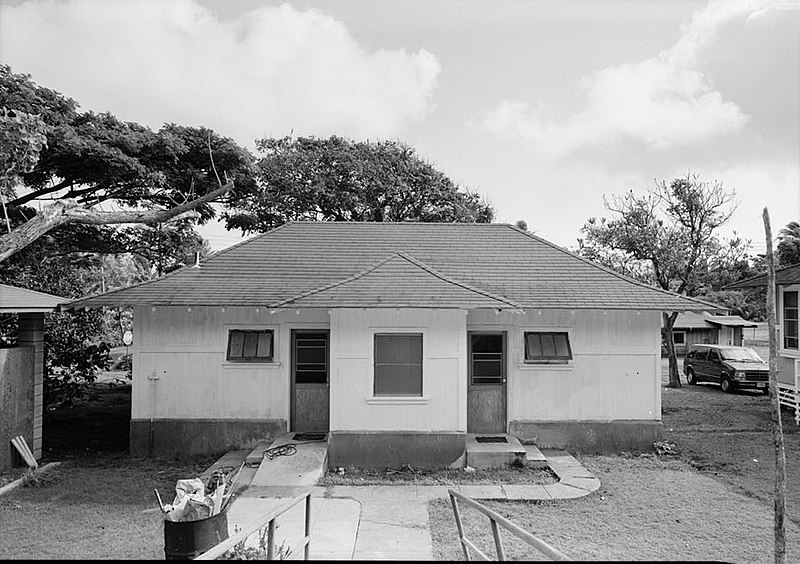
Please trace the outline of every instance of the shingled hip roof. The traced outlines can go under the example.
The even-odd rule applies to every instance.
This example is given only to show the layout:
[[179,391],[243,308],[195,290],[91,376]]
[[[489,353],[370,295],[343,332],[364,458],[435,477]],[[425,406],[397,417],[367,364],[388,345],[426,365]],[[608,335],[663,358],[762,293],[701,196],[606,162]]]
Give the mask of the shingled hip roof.
[[187,306],[342,307],[382,307],[534,309],[622,309],[676,311],[722,310],[716,304],[667,292],[620,275],[535,236],[506,224],[418,223],[292,222],[213,255],[194,267],[185,267],[158,279],[102,295],[80,299],[65,305],[66,309],[105,306]]
[[[795,284],[800,284],[800,264],[785,267],[776,271],[776,284],[780,285]],[[760,287],[765,287],[767,284],[767,274],[761,274],[729,285],[723,288],[729,290],[733,290]]]
[[0,284],[0,313],[24,313],[49,312],[58,309],[59,304],[64,302],[67,299],[61,297],[45,293],[17,287],[4,284]]

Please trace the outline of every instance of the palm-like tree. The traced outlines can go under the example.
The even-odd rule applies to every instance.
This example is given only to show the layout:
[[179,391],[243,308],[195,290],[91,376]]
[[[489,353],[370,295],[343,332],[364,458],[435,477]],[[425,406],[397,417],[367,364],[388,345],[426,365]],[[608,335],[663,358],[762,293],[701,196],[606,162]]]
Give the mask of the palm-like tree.
[[777,252],[779,265],[782,267],[800,263],[800,222],[792,221],[785,226],[787,227],[781,229],[778,236]]

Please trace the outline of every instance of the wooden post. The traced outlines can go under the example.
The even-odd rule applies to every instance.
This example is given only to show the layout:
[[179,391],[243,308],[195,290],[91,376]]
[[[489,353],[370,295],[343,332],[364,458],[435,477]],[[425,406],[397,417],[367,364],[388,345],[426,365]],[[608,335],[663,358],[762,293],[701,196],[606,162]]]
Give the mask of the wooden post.
[[41,458],[42,452],[43,381],[44,369],[44,313],[20,313],[18,317],[19,322],[18,345],[23,346],[34,347],[34,369],[32,386],[33,390],[34,403],[33,424],[31,442],[33,454],[37,460]]
[[772,236],[769,218],[768,209],[764,207],[763,215],[766,237],[767,289],[767,312],[769,339],[769,385],[772,414],[772,433],[775,455],[774,523],[774,560],[776,564],[784,564],[786,555],[785,544],[785,494],[786,464],[781,415],[778,393],[777,370],[777,352],[778,348],[776,324],[776,288],[775,269],[772,245]]

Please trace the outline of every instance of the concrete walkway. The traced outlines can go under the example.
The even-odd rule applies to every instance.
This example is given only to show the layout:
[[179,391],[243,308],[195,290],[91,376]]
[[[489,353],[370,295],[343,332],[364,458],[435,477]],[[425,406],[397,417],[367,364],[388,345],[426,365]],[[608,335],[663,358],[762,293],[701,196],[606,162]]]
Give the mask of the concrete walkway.
[[[255,474],[259,477],[235,499],[228,510],[230,535],[236,526],[243,527],[293,496],[310,490],[312,494],[311,542],[310,557],[314,559],[400,560],[433,560],[433,553],[427,505],[429,500],[447,497],[447,490],[452,489],[474,499],[541,500],[571,499],[585,496],[597,490],[601,483],[573,457],[564,451],[544,451],[548,463],[559,478],[559,483],[545,485],[357,486],[308,487],[306,477],[315,472],[318,464],[327,462],[314,453],[303,453],[293,461],[297,466],[293,472],[267,472],[262,470],[270,463],[266,460]],[[300,503],[277,520],[276,545],[294,546],[302,537],[304,522],[304,506]],[[298,448],[318,449],[318,446],[298,445]],[[294,476],[303,484],[286,478]],[[258,543],[253,534],[249,543]],[[285,457],[284,465],[295,457]],[[313,460],[314,469],[306,468]]]

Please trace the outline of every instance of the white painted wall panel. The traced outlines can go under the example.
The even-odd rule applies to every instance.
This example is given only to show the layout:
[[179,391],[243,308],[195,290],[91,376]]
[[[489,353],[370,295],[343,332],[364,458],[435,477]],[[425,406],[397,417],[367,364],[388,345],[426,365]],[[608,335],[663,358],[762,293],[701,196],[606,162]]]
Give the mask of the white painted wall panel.
[[[660,314],[656,312],[602,311],[535,310],[520,314],[504,313],[496,314],[491,311],[471,311],[467,319],[467,331],[506,330],[508,341],[508,420],[545,421],[640,419],[660,420]],[[524,363],[524,331],[568,331],[574,360],[567,365],[533,365]]]
[[[466,366],[464,361],[466,354],[465,312],[455,310],[427,310],[336,309],[331,312],[331,430],[414,431],[464,431],[466,427]],[[373,358],[375,333],[395,333],[399,332],[423,333],[423,398],[385,398],[373,396],[374,379]]]
[[[289,418],[290,330],[304,328],[328,328],[328,316],[326,310],[302,310],[299,316],[293,311],[278,311],[272,315],[266,308],[239,308],[199,307],[159,307],[154,308],[136,308],[134,321],[132,418]],[[228,330],[236,328],[272,329],[275,333],[273,363],[230,363],[226,361]]]

